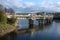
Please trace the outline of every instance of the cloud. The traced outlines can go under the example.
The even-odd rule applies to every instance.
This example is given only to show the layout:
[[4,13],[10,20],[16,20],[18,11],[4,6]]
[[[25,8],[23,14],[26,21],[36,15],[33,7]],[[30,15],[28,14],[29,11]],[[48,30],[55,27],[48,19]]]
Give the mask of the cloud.
[[25,2],[24,4],[28,7],[36,5],[34,3],[30,2]]
[[21,8],[19,7],[24,8],[30,7],[36,5],[32,2],[27,2],[27,1],[22,3],[23,0],[2,0],[2,4],[6,6],[13,7]]
[[24,8],[31,7],[35,5],[35,3],[31,2],[24,2],[22,7]]
[[60,2],[58,2],[56,3],[60,5]]
[[22,0],[2,0],[1,2],[0,0],[1,4],[2,4],[6,6],[10,6],[10,7],[14,6],[19,7],[21,6],[20,3]]
[[60,12],[60,2],[56,2],[48,1],[44,1],[40,4],[42,8],[43,7],[46,9],[53,10],[59,12]]
[[50,8],[48,7],[53,7],[54,6],[54,2],[44,1],[41,3],[41,7]]
[[[54,11],[57,11],[60,12],[60,1],[57,1],[55,2],[55,0],[54,1],[50,0],[48,1],[48,0],[42,0],[41,2],[39,2],[39,5],[38,2],[34,2],[34,1],[24,1],[24,0],[0,0],[0,4],[3,4],[4,6],[6,6],[6,7],[11,7],[14,8],[15,10],[18,10],[21,9],[22,11],[25,10],[25,8],[32,8],[32,10],[39,10],[43,8],[46,9],[46,10],[49,9],[49,10],[54,10]],[[22,10],[22,9],[24,9]],[[15,8],[16,8],[16,9]],[[18,8],[18,9],[17,9]]]

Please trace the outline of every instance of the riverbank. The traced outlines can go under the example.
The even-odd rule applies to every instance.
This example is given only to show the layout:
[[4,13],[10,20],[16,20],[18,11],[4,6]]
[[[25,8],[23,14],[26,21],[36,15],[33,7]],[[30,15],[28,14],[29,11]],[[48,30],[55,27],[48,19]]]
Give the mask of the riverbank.
[[15,30],[16,28],[17,27],[7,24],[0,24],[0,37],[4,36],[4,35],[9,33]]
[[[46,25],[46,26],[44,25],[40,27],[36,26],[37,28],[34,28],[29,31],[29,28],[28,28],[28,30],[25,31],[25,30],[18,30],[18,33],[17,34],[12,33],[8,35],[8,38],[7,35],[4,35],[5,36],[5,38],[3,36],[2,39],[0,39],[1,40],[3,39],[3,40],[43,40],[44,39],[44,40],[48,40],[51,39],[51,40],[55,40],[56,39],[56,40],[60,40],[60,35],[59,32],[60,32],[59,28],[60,29],[60,21],[59,20],[56,21],[55,19],[50,25]],[[24,25],[24,21],[23,22],[24,27],[23,26],[19,26],[21,29],[25,27],[27,27],[27,26],[25,26],[25,25],[28,25],[26,24]],[[26,22],[28,23],[28,21],[25,21]],[[21,24],[18,24],[21,25]],[[21,21],[21,20],[20,20]],[[21,22],[22,23],[22,22]],[[29,27],[29,26],[28,26]],[[21,28],[22,27],[22,28]],[[5,38],[6,38],[6,39]],[[49,39],[48,39],[49,38]]]

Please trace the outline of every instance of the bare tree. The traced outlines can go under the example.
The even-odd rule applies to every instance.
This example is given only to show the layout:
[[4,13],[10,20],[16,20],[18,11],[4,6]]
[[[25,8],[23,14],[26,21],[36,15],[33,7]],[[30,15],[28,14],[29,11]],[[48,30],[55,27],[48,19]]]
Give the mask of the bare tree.
[[15,13],[13,9],[11,8],[9,8],[9,13],[12,15],[16,14]]
[[0,11],[4,11],[5,13],[5,9],[4,6],[0,4]]

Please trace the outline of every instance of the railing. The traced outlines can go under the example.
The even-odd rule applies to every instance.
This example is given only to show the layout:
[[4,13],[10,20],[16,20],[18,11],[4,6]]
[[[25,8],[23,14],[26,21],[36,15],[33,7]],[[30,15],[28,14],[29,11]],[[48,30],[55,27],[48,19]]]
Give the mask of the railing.
[[[53,15],[15,15],[14,16],[18,18],[16,19],[34,19],[32,20],[41,19],[48,19],[53,18]],[[7,15],[8,19],[9,18],[14,15]]]

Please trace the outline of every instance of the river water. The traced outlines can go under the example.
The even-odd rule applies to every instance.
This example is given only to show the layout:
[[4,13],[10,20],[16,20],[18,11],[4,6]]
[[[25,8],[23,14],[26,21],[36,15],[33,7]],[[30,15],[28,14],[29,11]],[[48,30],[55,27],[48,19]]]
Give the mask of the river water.
[[[8,40],[60,40],[60,20],[54,20],[51,24],[44,26],[42,27],[44,28],[41,28],[38,30],[37,31],[33,30],[30,32],[25,33],[21,34],[13,35],[8,37]],[[29,27],[28,28],[29,24],[28,25],[29,21],[27,20],[19,20],[19,25],[18,29],[28,29]],[[35,26],[38,27],[38,26],[35,25],[38,25],[38,21],[34,21],[34,28]],[[4,40],[5,40],[5,39],[4,38]],[[7,39],[6,38],[6,40],[7,40]]]

